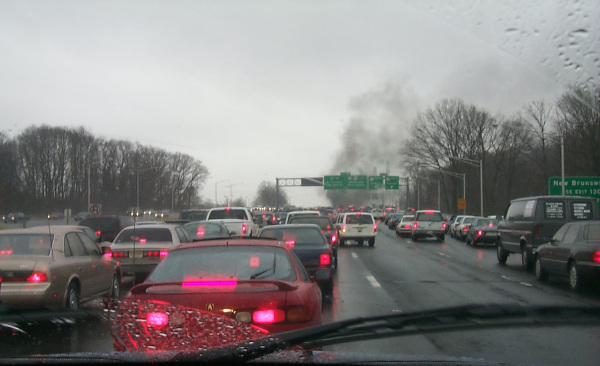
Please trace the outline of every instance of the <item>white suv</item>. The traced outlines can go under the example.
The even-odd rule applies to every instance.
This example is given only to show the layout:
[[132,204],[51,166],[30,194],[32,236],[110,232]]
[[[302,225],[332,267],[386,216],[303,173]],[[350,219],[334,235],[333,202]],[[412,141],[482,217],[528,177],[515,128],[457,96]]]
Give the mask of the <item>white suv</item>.
[[364,241],[367,240],[370,247],[374,246],[377,233],[377,226],[371,213],[359,212],[350,212],[339,214],[336,219],[336,227],[338,228],[340,237],[339,243],[340,247],[344,245],[346,241],[351,240],[357,241],[359,245],[363,245]]

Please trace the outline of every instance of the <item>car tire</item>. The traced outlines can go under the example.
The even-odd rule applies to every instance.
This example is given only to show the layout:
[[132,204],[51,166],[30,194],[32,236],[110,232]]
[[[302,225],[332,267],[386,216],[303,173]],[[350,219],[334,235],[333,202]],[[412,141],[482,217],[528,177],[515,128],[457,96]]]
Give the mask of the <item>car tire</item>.
[[472,240],[467,236],[469,235],[467,235],[465,243],[470,246],[472,245]]
[[521,248],[521,253],[522,265],[524,269],[528,271],[532,269],[533,267],[533,262],[531,261],[529,252],[528,252],[525,244]]
[[75,283],[71,282],[68,287],[67,289],[67,293],[65,306],[67,309],[74,310],[78,310],[79,308],[79,289],[78,287]]
[[509,251],[508,253],[502,246],[501,240],[496,243],[497,255],[497,257],[498,263],[503,264],[505,264],[509,255]]
[[114,298],[119,298],[120,296],[120,288],[121,280],[119,274],[115,273],[113,276],[112,282],[111,284],[111,288],[109,292],[109,297]]
[[444,242],[445,238],[445,235],[443,234],[441,235],[440,235],[437,237],[438,241],[443,242]]
[[571,262],[568,268],[569,268],[569,285],[571,289],[571,290],[576,291],[580,290],[582,287],[583,282],[581,276],[580,272],[579,272],[575,263]]
[[369,247],[374,247],[375,243],[375,238],[370,238],[369,240],[368,238],[368,243]]
[[359,246],[363,246],[364,245],[364,241],[365,240],[362,239],[358,240],[358,244]]
[[535,262],[535,274],[537,279],[542,282],[546,282],[548,279],[549,275],[547,271],[543,268],[541,264],[541,260],[536,255]]
[[331,281],[323,282],[321,285],[321,291],[323,296],[331,296],[333,293],[333,288],[334,284],[333,283],[333,279],[329,280]]

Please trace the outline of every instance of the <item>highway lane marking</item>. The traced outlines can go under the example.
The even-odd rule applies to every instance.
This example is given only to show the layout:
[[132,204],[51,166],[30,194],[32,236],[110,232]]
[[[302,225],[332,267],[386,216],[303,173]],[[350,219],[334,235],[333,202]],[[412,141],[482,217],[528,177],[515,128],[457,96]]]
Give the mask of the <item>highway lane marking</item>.
[[440,252],[437,253],[437,254],[444,257],[449,258],[450,258],[452,257],[448,255]]
[[351,254],[353,258],[358,258],[358,255],[354,252],[351,253]]
[[533,285],[529,283],[518,280],[504,275],[502,275],[501,278],[512,282],[516,282],[523,286],[529,287],[533,287]]
[[382,287],[381,286],[377,280],[371,275],[369,275],[365,277],[367,278],[367,279],[373,287],[378,288]]

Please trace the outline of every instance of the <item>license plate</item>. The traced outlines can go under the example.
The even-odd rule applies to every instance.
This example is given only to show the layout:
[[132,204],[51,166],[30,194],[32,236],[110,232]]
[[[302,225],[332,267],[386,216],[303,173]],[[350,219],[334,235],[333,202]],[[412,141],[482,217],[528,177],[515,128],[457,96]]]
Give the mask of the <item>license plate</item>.
[[433,231],[429,230],[428,232],[427,230],[427,234],[433,234]]
[[362,227],[357,227],[357,231],[360,232],[362,232],[363,227],[362,229]]
[[490,232],[486,233],[486,236],[497,236],[497,233],[493,232]]
[[143,256],[143,251],[132,251],[131,253],[130,251],[130,256],[132,256],[134,258],[142,258]]

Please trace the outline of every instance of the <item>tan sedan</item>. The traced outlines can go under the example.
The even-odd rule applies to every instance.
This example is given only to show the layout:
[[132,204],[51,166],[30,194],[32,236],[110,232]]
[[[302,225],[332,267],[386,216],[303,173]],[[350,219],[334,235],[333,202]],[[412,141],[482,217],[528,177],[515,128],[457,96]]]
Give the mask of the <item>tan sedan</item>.
[[120,290],[121,273],[118,263],[102,255],[98,246],[80,227],[64,225],[57,226],[44,226],[22,229],[0,230],[0,302],[8,306],[29,307],[59,306],[74,309],[78,309],[80,303],[105,295],[118,297]]

